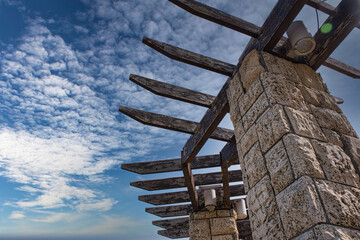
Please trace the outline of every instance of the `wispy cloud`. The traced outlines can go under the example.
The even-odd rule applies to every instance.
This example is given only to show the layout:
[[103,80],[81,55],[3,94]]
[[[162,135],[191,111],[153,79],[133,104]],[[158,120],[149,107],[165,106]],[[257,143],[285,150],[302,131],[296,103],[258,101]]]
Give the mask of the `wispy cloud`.
[[26,217],[24,213],[25,212],[19,211],[14,211],[10,214],[9,219],[22,219]]

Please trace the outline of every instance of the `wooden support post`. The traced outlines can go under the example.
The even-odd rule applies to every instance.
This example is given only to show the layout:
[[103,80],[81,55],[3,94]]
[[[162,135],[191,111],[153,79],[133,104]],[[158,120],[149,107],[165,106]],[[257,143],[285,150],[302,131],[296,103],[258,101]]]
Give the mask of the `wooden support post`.
[[222,177],[223,191],[224,193],[223,198],[224,206],[226,209],[230,209],[231,204],[230,201],[230,193],[229,178],[228,167],[224,164],[223,160],[221,166]]
[[[188,190],[189,195],[192,206],[192,208],[194,212],[198,211],[199,206],[198,201],[198,196],[196,188],[194,179],[191,168],[191,164],[190,163],[186,163],[182,165],[182,169],[185,181],[185,184]],[[183,154],[182,152],[181,155]]]

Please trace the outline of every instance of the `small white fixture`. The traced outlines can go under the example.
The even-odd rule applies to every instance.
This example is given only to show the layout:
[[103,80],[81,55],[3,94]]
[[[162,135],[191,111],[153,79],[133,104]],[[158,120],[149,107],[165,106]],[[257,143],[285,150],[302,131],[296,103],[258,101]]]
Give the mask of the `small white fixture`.
[[247,215],[246,205],[245,204],[245,200],[243,199],[237,199],[235,202],[237,215],[237,219],[246,219]]
[[205,189],[204,191],[205,207],[210,211],[214,211],[216,206],[216,193],[215,189]]
[[289,40],[296,55],[302,56],[306,55],[310,53],[315,49],[316,43],[309,32],[307,30],[303,22],[301,21],[294,21],[289,27],[287,31],[286,32],[288,36]]

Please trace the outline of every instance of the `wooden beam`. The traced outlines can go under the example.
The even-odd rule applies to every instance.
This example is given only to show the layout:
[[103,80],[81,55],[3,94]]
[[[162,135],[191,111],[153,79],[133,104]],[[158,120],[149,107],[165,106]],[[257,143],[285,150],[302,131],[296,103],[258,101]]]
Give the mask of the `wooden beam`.
[[229,110],[229,105],[227,99],[226,90],[228,86],[229,82],[228,80],[224,85],[215,99],[211,108],[207,110],[205,114],[200,123],[195,130],[195,133],[187,141],[183,148],[183,152],[182,161],[183,164],[187,163],[191,163],[203,146],[208,139],[212,134],[212,132],[216,129],[218,125]]
[[325,66],[329,68],[344,74],[350,77],[359,79],[360,77],[360,70],[351,66],[348,65],[330,57],[328,58],[327,58],[323,64]]
[[229,177],[228,168],[224,165],[222,165],[221,168],[222,179],[223,189],[223,198],[224,208],[229,209],[230,209],[231,204],[230,201],[230,194]]
[[145,211],[154,215],[161,217],[167,217],[184,216],[189,215],[192,211],[192,206],[189,204],[184,204],[184,205],[164,206],[160,207],[156,207],[146,208]]
[[158,234],[162,236],[167,237],[171,239],[186,238],[190,237],[189,236],[189,229],[179,228],[181,229],[174,229],[162,230],[158,230]]
[[235,66],[231,64],[227,63],[198,54],[158,41],[145,37],[143,39],[143,43],[157,51],[172,59],[192,65],[212,71],[222,74],[230,76],[232,73]]
[[230,141],[230,142],[226,144],[223,148],[220,153],[222,163],[221,165],[228,168],[229,167],[234,164],[239,162],[237,150],[236,145],[236,141],[235,136],[233,136]]
[[153,221],[152,224],[159,227],[166,229],[173,229],[178,228],[176,229],[185,228],[189,228],[189,218],[187,217],[184,217],[180,218],[176,218],[160,220]]
[[255,38],[257,38],[259,34],[259,27],[253,24],[224,12],[193,0],[168,0],[171,2],[189,12],[195,15],[213,22],[226,27],[245,34]]
[[[181,158],[176,158],[178,159],[173,159],[153,161],[143,162],[130,163],[122,164],[121,167],[122,169],[133,172],[139,174],[147,174],[160,173],[178,171],[182,171],[181,164]],[[207,155],[205,156],[200,156],[195,158],[191,165],[191,169],[199,169],[213,167],[220,167],[220,155]]]
[[[148,180],[132,182],[131,181],[130,185],[136,187],[146,190],[150,191],[177,188],[186,187],[184,177],[174,177],[172,178],[168,178],[152,180]],[[196,174],[194,176],[195,186],[214,184],[217,184],[222,182],[221,172],[212,172],[214,173]],[[242,174],[241,170],[235,170],[233,171],[229,171],[229,181],[232,182],[242,181]]]
[[186,187],[187,187],[192,207],[194,212],[197,212],[199,207],[198,199],[198,195],[196,189],[194,178],[194,176],[193,176],[190,163],[182,165],[182,169],[184,177]]
[[[139,200],[150,204],[157,205],[164,205],[168,204],[181,203],[190,202],[190,198],[188,192],[189,191],[181,191],[177,192],[172,192],[156,194],[146,195],[140,195],[138,198]],[[235,196],[240,196],[245,195],[245,192],[243,184],[238,184],[234,185],[230,185],[230,196],[234,197]],[[216,196],[220,197],[224,195],[222,188],[222,186],[213,186],[216,191]],[[199,205],[201,205],[203,197],[203,192],[198,190]]]
[[315,70],[317,70],[352,30],[358,23],[360,19],[360,2],[357,0],[342,0],[336,9],[336,14],[328,18],[325,22],[332,25],[332,29],[329,33],[325,34],[319,30],[314,36],[316,42],[316,46],[314,51],[306,57],[308,60],[310,66]]
[[215,96],[210,95],[177,86],[162,82],[136,75],[130,74],[129,80],[146,89],[155,94],[165,97],[185,102],[208,108],[210,107],[215,98]]
[[[327,3],[322,0],[308,0],[307,5],[308,5],[316,9],[317,9],[322,12],[332,16],[336,14],[336,8],[333,6]],[[360,24],[358,22],[357,27],[358,28],[360,28]]]
[[[177,118],[172,117],[160,114],[153,113],[131,108],[123,106],[119,106],[119,111],[124,114],[146,125],[148,125],[166,129],[186,133],[191,134],[195,133],[195,130],[199,124],[195,122]],[[210,137],[217,140],[226,141],[230,141],[233,134],[233,130],[222,128],[217,128]]]

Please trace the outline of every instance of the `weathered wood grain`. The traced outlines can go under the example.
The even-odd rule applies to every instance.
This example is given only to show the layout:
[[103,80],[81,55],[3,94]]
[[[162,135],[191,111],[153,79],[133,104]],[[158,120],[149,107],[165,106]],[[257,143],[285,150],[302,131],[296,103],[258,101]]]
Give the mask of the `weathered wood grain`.
[[180,48],[158,41],[145,37],[143,39],[143,43],[157,51],[172,59],[205,69],[222,74],[229,76],[231,75],[235,66],[231,64],[227,63],[208,57]]
[[229,105],[227,99],[226,90],[230,81],[227,81],[222,88],[216,97],[211,108],[207,110],[204,116],[195,130],[193,135],[189,138],[183,148],[182,163],[191,163],[203,146],[208,139],[229,110]]
[[194,212],[198,211],[199,205],[198,200],[198,196],[195,184],[194,176],[193,176],[190,163],[188,163],[182,165],[182,169],[184,177],[185,183],[186,188],[187,186],[189,196],[193,210]]
[[226,166],[222,165],[221,168],[222,179],[223,191],[223,198],[224,208],[229,209],[230,207],[230,192],[229,179],[228,168]]
[[[199,123],[187,120],[172,117],[160,114],[153,113],[141,110],[131,108],[123,106],[119,106],[119,111],[124,114],[146,125],[148,125],[166,129],[181,132],[190,134],[194,134],[197,127],[198,127]],[[224,141],[229,141],[233,135],[233,130],[222,128],[216,128],[210,137],[213,139]]]
[[188,229],[189,227],[189,217],[184,217],[180,218],[176,218],[160,220],[153,221],[152,224],[159,227],[166,229],[172,229],[177,228],[177,229],[181,228]]
[[160,207],[156,207],[146,208],[145,211],[154,215],[161,217],[167,217],[184,216],[189,215],[192,211],[192,206],[189,204],[184,204],[184,205],[164,206]]
[[339,5],[337,6],[335,15],[329,16],[325,23],[329,23],[332,25],[332,29],[330,33],[324,34],[319,30],[314,36],[316,43],[315,50],[306,57],[311,67],[316,71],[325,61],[338,46],[352,30],[358,23],[360,19],[360,1],[356,0],[348,0],[344,1],[341,1]]
[[209,108],[214,100],[215,96],[210,95],[177,86],[170,84],[162,82],[136,75],[131,74],[129,78],[131,81],[144,88],[155,94],[165,97],[185,102]]
[[[178,159],[173,159],[153,161],[144,162],[128,163],[122,164],[121,167],[122,169],[133,172],[139,174],[147,174],[160,173],[178,171],[182,171],[181,164],[181,158],[176,158]],[[205,168],[216,167],[220,166],[220,155],[209,155],[196,157],[191,164],[191,169],[200,169]]]
[[180,228],[181,229],[177,229],[159,230],[158,233],[159,235],[170,238],[171,239],[185,238],[189,237],[189,231],[188,229]]
[[[140,195],[138,198],[139,200],[150,204],[157,205],[164,205],[168,204],[181,203],[190,202],[188,191],[181,191],[177,192],[172,192],[156,194],[146,195]],[[235,196],[240,196],[245,195],[245,192],[243,184],[238,184],[234,185],[230,185],[230,196],[234,197]],[[223,192],[222,186],[213,186],[216,191],[216,196],[220,198],[224,195]],[[201,205],[203,198],[203,193],[202,191],[198,191],[199,205]]]
[[221,165],[225,167],[229,167],[234,164],[239,162],[236,145],[236,141],[235,136],[233,136],[230,141],[230,142],[226,144],[223,148],[220,153],[221,159]]
[[[186,187],[184,177],[174,177],[172,178],[168,178],[152,180],[148,180],[132,182],[131,181],[130,185],[136,187],[146,190],[151,191],[177,188]],[[194,177],[195,185],[198,186],[202,185],[217,184],[222,182],[221,172],[213,172],[215,173],[195,174]],[[242,181],[242,174],[241,170],[235,170],[233,171],[229,171],[229,181],[232,182]]]
[[325,66],[339,72],[344,74],[353,78],[360,78],[360,70],[351,66],[348,65],[330,57],[328,57],[323,64]]
[[168,0],[171,2],[189,12],[195,15],[208,20],[229,28],[239,32],[243,33],[252,37],[257,38],[259,33],[259,27],[251,23],[231,15],[219,10],[193,0]]

